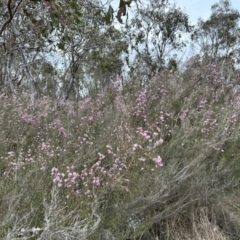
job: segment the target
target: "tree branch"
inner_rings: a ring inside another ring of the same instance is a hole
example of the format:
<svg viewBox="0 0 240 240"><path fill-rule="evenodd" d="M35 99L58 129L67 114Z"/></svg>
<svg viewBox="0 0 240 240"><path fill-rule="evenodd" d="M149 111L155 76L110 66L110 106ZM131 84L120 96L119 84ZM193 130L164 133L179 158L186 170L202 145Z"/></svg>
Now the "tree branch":
<svg viewBox="0 0 240 240"><path fill-rule="evenodd" d="M13 18L13 15L11 9L11 4L12 0L8 0L7 6L8 10L10 16L9 17L3 25L0 30L0 36L6 27L8 23L9 24Z"/></svg>
<svg viewBox="0 0 240 240"><path fill-rule="evenodd" d="M0 36L1 36L7 25L12 21L13 17L22 1L23 0L20 0L18 4L17 4L15 9L13 14L12 11L11 6L12 0L8 0L7 6L9 14L9 18L5 21L0 30Z"/></svg>

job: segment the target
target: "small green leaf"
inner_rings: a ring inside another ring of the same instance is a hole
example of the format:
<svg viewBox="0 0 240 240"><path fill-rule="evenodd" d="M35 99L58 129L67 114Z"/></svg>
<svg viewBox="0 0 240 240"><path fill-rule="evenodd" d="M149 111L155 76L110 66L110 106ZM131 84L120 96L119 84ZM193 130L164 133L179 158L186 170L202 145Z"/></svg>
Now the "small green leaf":
<svg viewBox="0 0 240 240"><path fill-rule="evenodd" d="M59 24L58 16L55 14L52 13L51 12L50 17L52 21L52 25L58 26Z"/></svg>
<svg viewBox="0 0 240 240"><path fill-rule="evenodd" d="M113 15L114 11L111 5L110 4L108 11L107 15L109 15L112 19L113 17Z"/></svg>
<svg viewBox="0 0 240 240"><path fill-rule="evenodd" d="M64 43L60 42L62 43L58 43L57 46L60 50L64 50Z"/></svg>
<svg viewBox="0 0 240 240"><path fill-rule="evenodd" d="M68 40L69 38L69 36L67 30L65 30L64 34L64 38L63 36L64 40Z"/></svg>
<svg viewBox="0 0 240 240"><path fill-rule="evenodd" d="M72 1L70 5L72 9L75 9L73 10L78 11L76 2L74 1Z"/></svg>
<svg viewBox="0 0 240 240"><path fill-rule="evenodd" d="M110 18L107 14L103 19L104 21L107 25L110 24Z"/></svg>
<svg viewBox="0 0 240 240"><path fill-rule="evenodd" d="M82 17L82 13L77 10L74 12L80 17Z"/></svg>
<svg viewBox="0 0 240 240"><path fill-rule="evenodd" d="M107 13L104 18L103 18L105 22L107 25L111 23L113 19L113 15L114 11L111 5L110 5Z"/></svg>
<svg viewBox="0 0 240 240"><path fill-rule="evenodd" d="M95 16L100 16L101 12L99 9L97 12L96 10Z"/></svg>
<svg viewBox="0 0 240 240"><path fill-rule="evenodd" d="M81 22L79 18L76 17L74 18L77 24L80 24Z"/></svg>

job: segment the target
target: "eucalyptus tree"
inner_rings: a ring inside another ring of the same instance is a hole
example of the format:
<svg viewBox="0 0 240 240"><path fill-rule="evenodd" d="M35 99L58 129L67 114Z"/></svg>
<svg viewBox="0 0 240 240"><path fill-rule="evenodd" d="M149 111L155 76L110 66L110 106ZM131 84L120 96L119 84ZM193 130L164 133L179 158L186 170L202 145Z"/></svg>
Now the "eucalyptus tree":
<svg viewBox="0 0 240 240"><path fill-rule="evenodd" d="M235 59L239 59L240 47L240 29L239 25L240 15L238 10L232 8L230 0L221 0L210 8L212 12L210 17L206 21L199 19L198 23L193 35L192 34L192 39L196 45L200 48L200 54L211 59Z"/></svg>
<svg viewBox="0 0 240 240"><path fill-rule="evenodd" d="M30 30L32 23L26 15L22 14L24 9L30 7L26 2L22 1L17 1L13 3L10 0L6 2L6 6L2 3L1 8L3 15L1 23L2 25L0 30L1 36L1 52L2 50L1 60L2 64L1 67L3 87L10 86L11 92L12 93L16 92L13 85L13 80L17 81L17 87L23 82L23 78L29 85L32 96L35 94L35 82L32 76L31 77L30 66L31 62L35 59L39 50L40 46L38 42L36 37L37 33ZM34 100L32 97L32 101Z"/></svg>
<svg viewBox="0 0 240 240"><path fill-rule="evenodd" d="M37 81L36 77L32 75L32 67L34 62L40 58L42 53L51 51L51 46L53 42L50 38L54 38L53 28L50 27L54 24L50 17L51 11L49 4L45 1L41 2L28 0L24 1L20 0L12 2L11 0L1 3L1 10L4 14L2 19L0 20L1 32L0 39L1 43L2 57L0 61L5 63L1 65L2 78L4 83L3 86L11 86L12 94L14 91L13 82L14 76L17 76L17 82L16 86L25 88L27 85L30 90L32 103L33 103L37 92L36 85Z"/></svg>
<svg viewBox="0 0 240 240"><path fill-rule="evenodd" d="M61 95L66 101L70 96L75 98L80 96L80 91L89 87L91 80L93 81L93 85L98 87L103 86L110 77L114 75L114 72L119 72L122 65L122 61L120 58L121 53L127 49L126 43L121 38L121 33L117 30L109 23L107 26L105 12L101 11L100 7L96 15L96 8L94 9L87 7L81 6L77 4L74 10L75 11L81 12L80 21L76 24L74 21L74 15L68 15L63 18L64 22L64 30L58 42L58 46L62 53L67 59L68 63L62 78L62 88Z"/></svg>
<svg viewBox="0 0 240 240"><path fill-rule="evenodd" d="M118 76L122 74L125 58L128 57L128 45L122 32L118 30L113 26L105 26L105 29L100 34L98 38L101 39L101 42L98 41L98 47L92 51L90 53L87 58L88 66L86 66L86 71L87 75L92 81L92 86L96 89L102 89Z"/></svg>
<svg viewBox="0 0 240 240"><path fill-rule="evenodd" d="M67 99L77 77L79 69L83 66L83 59L86 59L86 55L105 43L99 37L101 27L106 24L111 24L114 17L113 9L110 4L108 9L93 0L74 0L66 1L28 0L24 1L20 0L15 1L9 0L0 2L0 11L3 17L0 20L1 67L1 82L2 86L9 85L13 89L12 80L16 74L20 77L17 85L28 84L33 97L36 93L36 80L32 75L32 69L33 63L42 57L38 54L49 52L61 52L69 58L68 76L69 76L65 91L65 99ZM118 16L119 21L125 13L126 6L128 3L124 1L120 1Z"/></svg>
<svg viewBox="0 0 240 240"><path fill-rule="evenodd" d="M174 5L172 5L166 0L149 0L146 6L142 5L138 7L133 18L126 23L126 35L133 51L135 52L137 61L141 61L141 65L145 68L144 73L148 68L148 77L151 77L154 72L162 69L165 65L166 57L175 50L178 50L186 46L186 39L182 38L187 34L191 32L193 28L189 23L188 15L179 8ZM136 68L134 65L133 70Z"/></svg>

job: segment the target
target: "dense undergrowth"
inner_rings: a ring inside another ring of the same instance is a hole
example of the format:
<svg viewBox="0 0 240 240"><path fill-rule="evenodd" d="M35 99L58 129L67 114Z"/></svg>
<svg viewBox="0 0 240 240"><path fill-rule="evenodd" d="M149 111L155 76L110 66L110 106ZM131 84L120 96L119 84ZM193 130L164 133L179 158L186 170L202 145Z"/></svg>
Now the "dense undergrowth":
<svg viewBox="0 0 240 240"><path fill-rule="evenodd" d="M164 71L141 87L132 80L120 87L117 80L94 96L86 97L77 102L56 102L48 98L38 99L34 106L30 106L28 96L21 94L9 97L2 96L0 107L0 220L0 239L75 239L104 240L121 239L125 240L142 239L240 239L240 210L239 199L240 167L239 163L240 135L239 123L240 109L239 75L237 71L229 72L225 63L194 67L188 66L184 72L169 73Z"/></svg>

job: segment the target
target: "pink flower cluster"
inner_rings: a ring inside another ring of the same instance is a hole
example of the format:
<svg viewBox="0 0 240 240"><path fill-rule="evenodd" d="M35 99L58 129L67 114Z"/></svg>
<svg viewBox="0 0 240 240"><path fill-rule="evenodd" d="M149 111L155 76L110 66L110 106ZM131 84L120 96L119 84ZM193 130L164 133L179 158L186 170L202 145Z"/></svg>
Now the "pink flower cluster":
<svg viewBox="0 0 240 240"><path fill-rule="evenodd" d="M163 166L162 159L160 156L155 157L157 158L153 158L153 160L155 163L157 167L162 167Z"/></svg>
<svg viewBox="0 0 240 240"><path fill-rule="evenodd" d="M62 173L61 174L57 168L53 167L51 171L51 175L54 176L53 182L56 183L57 183L58 187L62 187L63 186L67 188L76 187L80 186L78 182L79 174L75 172L72 172L73 167L71 167L71 168L67 166L67 174Z"/></svg>
<svg viewBox="0 0 240 240"><path fill-rule="evenodd" d="M29 124L38 124L39 122L39 118L31 114L28 114L26 111L22 114L21 119L22 121Z"/></svg>
<svg viewBox="0 0 240 240"><path fill-rule="evenodd" d="M147 101L146 96L146 92L144 91L140 91L138 94L136 101L136 105L134 109L134 115L138 117L143 117L146 122L146 105Z"/></svg>

